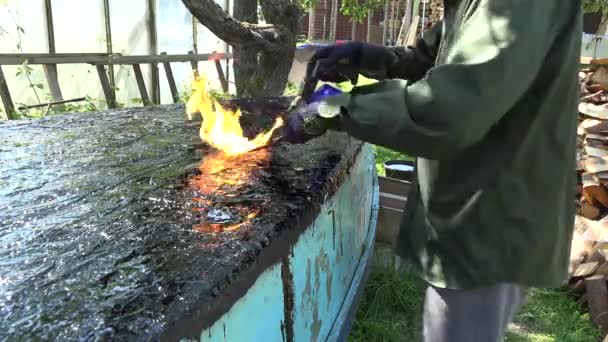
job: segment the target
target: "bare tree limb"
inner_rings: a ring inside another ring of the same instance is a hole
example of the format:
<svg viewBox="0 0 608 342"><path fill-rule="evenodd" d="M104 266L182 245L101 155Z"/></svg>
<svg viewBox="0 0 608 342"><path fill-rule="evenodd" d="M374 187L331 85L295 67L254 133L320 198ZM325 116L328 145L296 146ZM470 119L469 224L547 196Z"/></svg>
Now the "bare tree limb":
<svg viewBox="0 0 608 342"><path fill-rule="evenodd" d="M274 51L283 48L289 36L288 29L280 26L266 25L260 25L239 21L235 19L227 13L213 0L182 0L183 3L194 16L213 33L219 38L231 45L254 48L261 51Z"/></svg>

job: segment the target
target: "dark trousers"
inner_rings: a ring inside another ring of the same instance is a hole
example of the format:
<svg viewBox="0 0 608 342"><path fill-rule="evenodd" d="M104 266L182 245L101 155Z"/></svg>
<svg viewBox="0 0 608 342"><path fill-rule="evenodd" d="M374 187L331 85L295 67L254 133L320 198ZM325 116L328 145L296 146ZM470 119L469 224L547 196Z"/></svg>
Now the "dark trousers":
<svg viewBox="0 0 608 342"><path fill-rule="evenodd" d="M453 290L437 288L429 286L426 291L423 319L423 336L425 342L498 342L504 340L505 332L514 315L519 311L524 302L526 294L526 288L522 286L513 284L500 284L492 287L469 290Z"/></svg>

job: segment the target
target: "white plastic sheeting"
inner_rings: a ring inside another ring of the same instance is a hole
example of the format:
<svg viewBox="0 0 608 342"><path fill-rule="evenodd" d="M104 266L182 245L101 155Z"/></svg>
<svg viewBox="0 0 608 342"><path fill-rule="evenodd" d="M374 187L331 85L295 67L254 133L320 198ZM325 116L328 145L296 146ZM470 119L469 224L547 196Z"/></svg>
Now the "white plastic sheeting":
<svg viewBox="0 0 608 342"><path fill-rule="evenodd" d="M52 0L53 20L57 53L84 53L107 52L103 0ZM0 53L48 53L44 0L0 0ZM148 0L109 0L113 52L125 55L142 55L155 53L150 42ZM193 38L192 17L180 0L155 0L157 37L156 51L171 54L184 54L194 49ZM82 64L64 64L58 66L59 83L65 99L85 96L103 100L103 95L95 67ZM128 106L136 106L140 96L131 66L114 66L115 84L117 88L117 100ZM37 104L38 100L24 75L16 76L19 66L2 66L15 104ZM203 26L198 24L197 53L226 52L226 45ZM190 63L171 63L172 68L179 92L185 90L193 79ZM49 100L49 93L42 66L34 65L31 79L33 84L43 84L43 89L36 89L42 102ZM210 78L212 88L221 89L214 64L210 62L200 62L199 69ZM159 64L161 103L171 103L172 100L162 64ZM148 65L141 65L150 99L152 99L150 69ZM225 9L225 0L216 0ZM225 72L227 63L221 62ZM18 25L23 28L23 32L18 31Z"/></svg>

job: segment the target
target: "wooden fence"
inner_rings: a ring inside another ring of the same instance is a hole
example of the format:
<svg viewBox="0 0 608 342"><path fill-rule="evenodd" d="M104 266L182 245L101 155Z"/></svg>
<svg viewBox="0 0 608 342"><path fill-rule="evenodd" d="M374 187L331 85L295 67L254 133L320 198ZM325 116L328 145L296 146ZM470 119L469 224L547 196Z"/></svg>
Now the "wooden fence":
<svg viewBox="0 0 608 342"><path fill-rule="evenodd" d="M136 55L126 56L119 54L97 53L61 53L39 54L0 54L0 98L9 119L16 119L15 110L7 82L2 70L2 65L20 65L26 63L30 65L40 65L44 67L46 79L54 101L41 105L29 106L29 108L48 106L47 110L53 105L82 100L82 98L67 100L62 99L60 86L58 81L56 64L90 64L96 67L105 99L109 108L117 108L115 89L111 84L112 72L109 78L106 68L110 69L114 65L132 65L143 104L160 104L158 63L163 65L171 93L174 102L179 102L179 97L176 84L170 64L176 62L190 62L195 75L198 73L198 63L202 61L214 61L222 88L226 93L228 89L228 81L222 69L220 61L233 58L231 53L216 53L196 54L191 51L187 54L171 55L164 53L157 55ZM151 83L152 99L149 97L140 64L149 64L153 70Z"/></svg>

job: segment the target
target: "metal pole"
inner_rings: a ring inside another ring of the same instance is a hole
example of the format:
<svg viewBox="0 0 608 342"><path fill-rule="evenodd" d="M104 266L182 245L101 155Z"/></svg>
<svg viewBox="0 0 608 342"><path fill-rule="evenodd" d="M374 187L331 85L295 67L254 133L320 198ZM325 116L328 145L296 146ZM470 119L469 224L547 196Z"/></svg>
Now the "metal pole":
<svg viewBox="0 0 608 342"><path fill-rule="evenodd" d="M390 23L389 28L389 33L390 41L391 45L394 45L394 36L395 16L396 18L395 9L395 5L396 1L395 0L391 0L390 5L391 3L390 10L389 18Z"/></svg>
<svg viewBox="0 0 608 342"><path fill-rule="evenodd" d="M106 47L107 53L111 54L113 53L111 27L110 9L109 0L103 0L104 10L104 17L105 29ZM109 64L109 80L113 90L111 91L115 92L115 85L114 66Z"/></svg>
<svg viewBox="0 0 608 342"><path fill-rule="evenodd" d="M230 83L230 63L229 59L225 59L226 79L229 85ZM230 10L230 0L225 0L224 2L225 6L225 10L230 14L232 15L231 11ZM225 45L225 51L226 53L230 53L230 46L227 42Z"/></svg>
<svg viewBox="0 0 608 342"><path fill-rule="evenodd" d="M332 3L332 16L331 35L330 40L335 43L336 38L338 10L338 0L333 0Z"/></svg>
<svg viewBox="0 0 608 342"><path fill-rule="evenodd" d="M367 21L367 25L366 42L368 42L368 44L371 40L371 29L372 15L373 13L371 9L368 14Z"/></svg>
<svg viewBox="0 0 608 342"><path fill-rule="evenodd" d="M309 11L308 33L308 40L311 41L314 39L315 19L315 9L314 5L312 5Z"/></svg>
<svg viewBox="0 0 608 342"><path fill-rule="evenodd" d="M393 44L395 44L395 42L399 33L399 31L401 27L400 23L402 23L403 17L401 17L400 6L401 8L401 0L397 0L397 2L393 26L394 33L393 35L394 39L393 40Z"/></svg>
<svg viewBox="0 0 608 342"><path fill-rule="evenodd" d="M45 0L44 7L45 5L45 16L47 32L47 37L48 47L49 53L53 54L56 53L55 42L54 27L52 11L52 0Z"/></svg>
<svg viewBox="0 0 608 342"><path fill-rule="evenodd" d="M59 85L58 78L57 64L48 64L43 66L44 71L52 98L56 101L61 101L63 98L61 90ZM45 10L45 17L47 33L48 52L52 54L56 53L55 41L54 26L52 10L52 5L51 0L45 0L44 4ZM63 110L65 106L62 106L58 109Z"/></svg>
<svg viewBox="0 0 608 342"><path fill-rule="evenodd" d="M157 34L156 19L156 0L148 0L148 22L149 44L150 53L153 55L157 55L158 53ZM158 65L155 63L150 64L151 74L151 85L152 101L155 105L160 103L159 75Z"/></svg>
<svg viewBox="0 0 608 342"><path fill-rule="evenodd" d="M327 40L327 0L322 0L324 1L323 8L323 27L322 40Z"/></svg>
<svg viewBox="0 0 608 342"><path fill-rule="evenodd" d="M382 43L385 47L387 44L388 26L389 22L388 17L389 19L389 0L385 0L384 11L384 21L383 30Z"/></svg>
<svg viewBox="0 0 608 342"><path fill-rule="evenodd" d="M412 0L406 0L405 19L405 25L406 31L409 31L409 28L411 24L413 16L412 15L413 5Z"/></svg>
<svg viewBox="0 0 608 342"><path fill-rule="evenodd" d="M192 26L193 46L193 50L194 54L198 54L198 21L196 17L192 16Z"/></svg>
<svg viewBox="0 0 608 342"><path fill-rule="evenodd" d="M424 34L425 23L426 9L426 4L427 0L423 0L423 6L421 22L421 35L423 38Z"/></svg>

